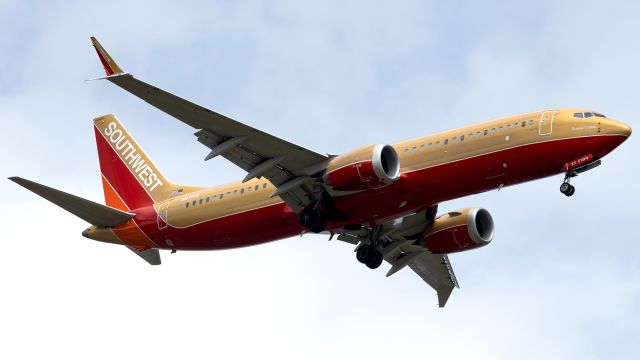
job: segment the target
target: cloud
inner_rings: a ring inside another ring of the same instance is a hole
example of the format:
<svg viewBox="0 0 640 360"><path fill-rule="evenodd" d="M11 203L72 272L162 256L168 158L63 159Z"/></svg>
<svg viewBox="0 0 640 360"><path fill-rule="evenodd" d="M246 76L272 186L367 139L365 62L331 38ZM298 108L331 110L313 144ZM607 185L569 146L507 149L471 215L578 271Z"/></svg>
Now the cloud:
<svg viewBox="0 0 640 360"><path fill-rule="evenodd" d="M13 1L0 4L0 118L3 130L0 155L3 176L22 175L98 201L102 198L91 118L115 112L167 176L177 183L213 185L242 178L242 172L222 160L202 161L207 152L193 137L192 130L110 84L81 81L102 74L88 37L96 34L124 69L153 84L316 151L336 153L369 143L390 142L497 117L549 107L588 106L637 127L636 86L640 81L639 52L633 45L639 29L635 16L639 5L622 2L540 2L516 5L500 2L263 2L75 2L57 3ZM639 351L637 338L640 265L634 221L640 195L636 190L638 145L634 137L605 159L604 166L576 178L577 194L568 200L558 192L559 176L440 204L441 211L478 205L490 210L497 224L496 238L489 247L451 256L462 289L455 290L445 310L437 309L435 293L408 270L385 279L385 268L370 272L355 261L351 247L319 236L306 236L238 250L215 252L164 254L164 265L152 269L121 247L87 241L79 233L87 225L7 181L0 182L4 239L0 260L2 358L25 358L64 354L66 358L172 357L405 358L631 358Z"/></svg>

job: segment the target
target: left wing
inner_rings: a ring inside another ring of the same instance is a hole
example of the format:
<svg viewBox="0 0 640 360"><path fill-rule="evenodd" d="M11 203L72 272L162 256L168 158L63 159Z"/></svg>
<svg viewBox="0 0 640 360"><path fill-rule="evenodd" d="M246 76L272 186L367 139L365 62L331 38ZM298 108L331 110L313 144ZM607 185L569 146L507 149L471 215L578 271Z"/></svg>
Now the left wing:
<svg viewBox="0 0 640 360"><path fill-rule="evenodd" d="M211 149L205 160L220 155L249 173L242 182L255 178L266 177L277 189L271 196L280 196L295 212L318 199L318 194L314 192L314 183L318 179L317 175L323 170L329 157L314 152L239 122L153 86L135 78L130 74L123 71L93 36L92 41L107 74L104 78L142 99L155 107L198 130L195 134L200 142Z"/></svg>
<svg viewBox="0 0 640 360"><path fill-rule="evenodd" d="M381 225L377 229L382 246L381 251L384 258L391 266L386 276L388 277L408 266L437 292L439 306L444 307L454 287L459 287L447 255L438 255L430 253L427 249L419 244L419 236L429 224L433 222L437 209L437 204L435 206L405 217L399 222L391 222ZM359 246L369 242L372 229L363 229L356 231L347 231L340 234L337 239Z"/></svg>

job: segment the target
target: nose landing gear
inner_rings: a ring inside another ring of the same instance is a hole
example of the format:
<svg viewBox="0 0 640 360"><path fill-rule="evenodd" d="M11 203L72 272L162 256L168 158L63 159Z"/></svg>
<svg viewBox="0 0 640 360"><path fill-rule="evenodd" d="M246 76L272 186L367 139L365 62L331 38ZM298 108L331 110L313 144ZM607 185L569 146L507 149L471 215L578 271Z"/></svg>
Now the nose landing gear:
<svg viewBox="0 0 640 360"><path fill-rule="evenodd" d="M563 182L560 187L560 192L567 196L568 197L572 196L575 192L575 188L574 186L570 184L570 179L578 175L578 173L572 170L573 171L568 171L565 173L565 177Z"/></svg>
<svg viewBox="0 0 640 360"><path fill-rule="evenodd" d="M560 187L560 192L569 197L573 195L575 192L575 187L568 182L568 180L564 180L566 181L562 183Z"/></svg>
<svg viewBox="0 0 640 360"><path fill-rule="evenodd" d="M577 167L569 167L572 163L584 160L582 158L572 162L565 164L565 177L563 182L560 187L560 192L567 196L572 196L575 192L575 187L570 184L570 179L577 176L581 173L585 172L601 165L601 161L599 159ZM584 157L584 159L594 159L590 153L588 156Z"/></svg>

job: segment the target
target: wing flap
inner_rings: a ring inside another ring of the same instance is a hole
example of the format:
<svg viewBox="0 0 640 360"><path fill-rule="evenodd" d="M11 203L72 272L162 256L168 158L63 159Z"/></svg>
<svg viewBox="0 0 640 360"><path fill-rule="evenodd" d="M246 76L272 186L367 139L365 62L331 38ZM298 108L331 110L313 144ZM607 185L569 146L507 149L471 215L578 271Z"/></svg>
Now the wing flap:
<svg viewBox="0 0 640 360"><path fill-rule="evenodd" d="M100 204L94 202L35 182L18 177L9 177L10 180L33 192L93 225L100 227L112 227L126 222L135 217L135 214L126 212Z"/></svg>

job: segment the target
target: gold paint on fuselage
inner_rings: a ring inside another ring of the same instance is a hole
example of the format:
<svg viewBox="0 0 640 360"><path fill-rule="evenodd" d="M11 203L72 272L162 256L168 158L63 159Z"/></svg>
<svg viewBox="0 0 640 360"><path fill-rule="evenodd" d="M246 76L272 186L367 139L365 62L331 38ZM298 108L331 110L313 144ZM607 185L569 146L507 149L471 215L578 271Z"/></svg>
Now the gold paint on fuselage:
<svg viewBox="0 0 640 360"><path fill-rule="evenodd" d="M574 109L564 109L535 112L502 118L392 144L399 156L401 165L401 174L510 148L539 142L570 138L600 135L618 135L629 136L632 130L625 124L604 117L576 118L572 115L577 112L590 112L590 110ZM245 183L237 182L177 196L156 205L156 209L168 206L166 222L174 227L181 228L251 210L277 204L283 202L279 197L269 198L275 189L266 179L255 179ZM360 148L364 152L370 152L370 146ZM257 184L259 191L254 191ZM219 200L222 193L223 199Z"/></svg>

